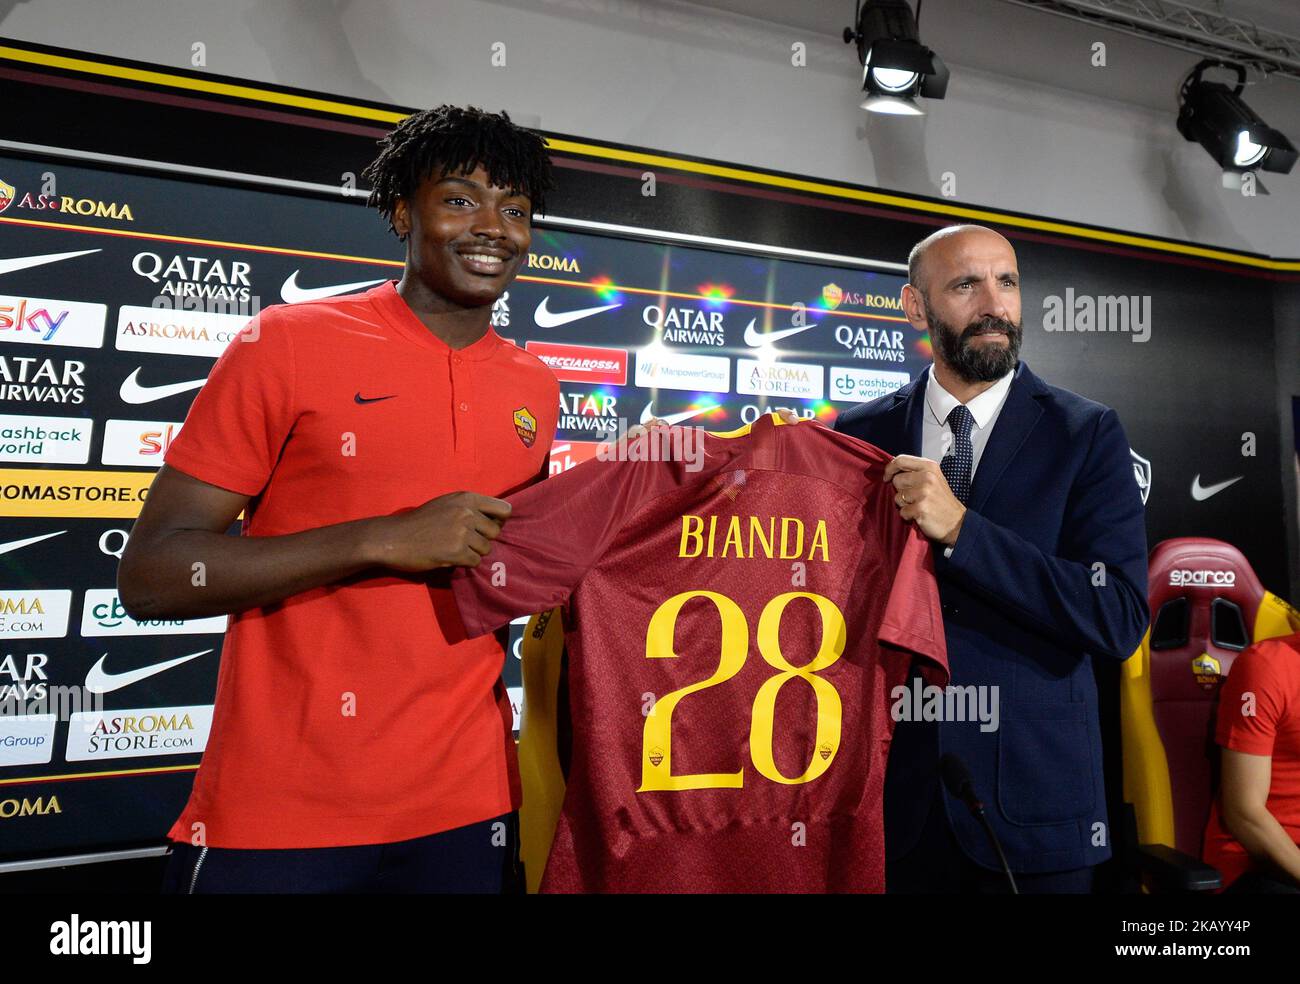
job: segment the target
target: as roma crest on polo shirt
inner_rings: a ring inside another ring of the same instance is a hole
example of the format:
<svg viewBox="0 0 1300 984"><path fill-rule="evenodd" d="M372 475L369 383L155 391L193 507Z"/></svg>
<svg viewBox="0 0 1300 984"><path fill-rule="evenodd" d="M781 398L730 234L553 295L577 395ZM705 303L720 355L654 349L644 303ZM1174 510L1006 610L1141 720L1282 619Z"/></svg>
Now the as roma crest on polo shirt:
<svg viewBox="0 0 1300 984"><path fill-rule="evenodd" d="M525 446L531 448L535 442L537 434L537 423L536 418L526 406L518 409L513 412L514 427L518 436Z"/></svg>
<svg viewBox="0 0 1300 984"><path fill-rule="evenodd" d="M1222 681L1221 663L1207 653L1203 653L1191 660L1192 670L1197 683L1207 691L1212 690L1219 686Z"/></svg>

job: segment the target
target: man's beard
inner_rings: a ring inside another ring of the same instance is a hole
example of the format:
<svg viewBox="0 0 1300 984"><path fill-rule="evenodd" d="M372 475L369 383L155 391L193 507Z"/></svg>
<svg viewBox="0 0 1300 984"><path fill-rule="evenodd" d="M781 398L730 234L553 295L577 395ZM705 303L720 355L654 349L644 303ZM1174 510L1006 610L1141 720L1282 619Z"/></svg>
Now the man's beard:
<svg viewBox="0 0 1300 984"><path fill-rule="evenodd" d="M938 316L927 305L927 317L932 341L936 343L944 363L966 382L990 382L1001 378L1014 369L1017 364L1023 331L1022 326L996 317L986 317L973 322L961 331ZM974 335L991 330L1005 331L1008 345L1003 346L973 343Z"/></svg>

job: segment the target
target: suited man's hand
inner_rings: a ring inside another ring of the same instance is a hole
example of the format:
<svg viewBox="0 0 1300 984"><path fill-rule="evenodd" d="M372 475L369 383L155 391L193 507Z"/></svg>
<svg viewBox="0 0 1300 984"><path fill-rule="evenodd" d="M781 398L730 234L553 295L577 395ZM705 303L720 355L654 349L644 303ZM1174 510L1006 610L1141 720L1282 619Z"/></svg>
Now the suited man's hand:
<svg viewBox="0 0 1300 984"><path fill-rule="evenodd" d="M925 536L946 546L955 545L967 509L953 494L937 463L929 459L911 455L898 455L885 466L884 479L893 483L896 490L895 501L903 518L915 522Z"/></svg>

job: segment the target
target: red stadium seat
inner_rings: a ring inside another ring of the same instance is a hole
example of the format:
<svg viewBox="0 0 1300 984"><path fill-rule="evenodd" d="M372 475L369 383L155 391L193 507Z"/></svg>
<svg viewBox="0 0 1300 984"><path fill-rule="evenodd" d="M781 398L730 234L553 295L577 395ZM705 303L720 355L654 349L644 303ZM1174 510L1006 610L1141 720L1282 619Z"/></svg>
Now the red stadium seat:
<svg viewBox="0 0 1300 984"><path fill-rule="evenodd" d="M1203 835L1217 783L1218 752L1213 738L1219 688L1237 654L1255 641L1300 631L1300 613L1264 588L1240 550L1225 542L1201 538L1177 538L1158 543L1149 558L1149 595L1151 623L1142 644L1121 670L1121 705L1124 799L1135 815L1137 843L1143 847L1163 845L1164 850L1148 852L1176 864L1172 850L1199 861ZM1215 888L1217 884L1184 883L1184 887ZM1149 877L1158 866L1139 864Z"/></svg>

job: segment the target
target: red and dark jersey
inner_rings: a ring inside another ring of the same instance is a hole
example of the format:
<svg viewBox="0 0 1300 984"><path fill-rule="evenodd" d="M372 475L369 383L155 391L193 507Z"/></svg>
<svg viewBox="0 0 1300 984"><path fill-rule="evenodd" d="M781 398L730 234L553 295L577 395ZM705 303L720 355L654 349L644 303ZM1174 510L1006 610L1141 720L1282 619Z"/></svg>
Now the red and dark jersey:
<svg viewBox="0 0 1300 984"><path fill-rule="evenodd" d="M890 457L877 448L813 423L786 425L767 415L751 426L723 436L696 431L703 454L693 460L652 460L687 432L658 430L622 447L624 460L588 462L510 498L514 511L484 564L453 577L453 590L469 635L489 632L514 617L564 604L572 741L567 788L541 891L883 891L882 790L891 729L891 690L904 683L914 654L932 683L947 683L944 635L928 543L898 516L883 470Z"/></svg>

